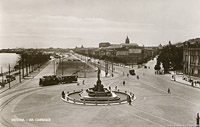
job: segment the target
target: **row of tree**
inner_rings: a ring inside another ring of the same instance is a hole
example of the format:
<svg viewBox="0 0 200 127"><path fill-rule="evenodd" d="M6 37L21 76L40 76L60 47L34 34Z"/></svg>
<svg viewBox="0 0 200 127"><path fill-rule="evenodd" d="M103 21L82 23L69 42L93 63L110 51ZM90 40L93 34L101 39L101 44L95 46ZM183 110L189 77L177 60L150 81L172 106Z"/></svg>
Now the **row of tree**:
<svg viewBox="0 0 200 127"><path fill-rule="evenodd" d="M17 69L15 70L22 69L22 76L24 79L24 76L26 76L31 72L32 72L37 69L46 62L50 60L50 54L46 54L42 52L36 51L26 51L22 52L19 52L20 58L17 65L16 64L14 68Z"/></svg>
<svg viewBox="0 0 200 127"><path fill-rule="evenodd" d="M105 60L117 63L121 63L125 65L136 63L139 65L140 64L146 63L157 55L158 54L154 54L154 56L148 57L144 57L144 53L142 53L143 55L138 54L141 56L139 58L138 56L134 57L126 56L122 57L118 57L116 56L116 52L114 51L113 50L112 55L105 55L107 54L100 56L99 55L86 52L84 50L80 51L82 50L78 51L80 50L73 50L78 54L82 54L80 55L88 56L92 58L103 60Z"/></svg>
<svg viewBox="0 0 200 127"><path fill-rule="evenodd" d="M182 70L183 68L183 45L180 46L172 45L170 41L169 43L166 47L165 45L162 50L161 50L159 55L157 59L157 63L154 68L155 70L159 70L161 69L160 67L161 63L163 64L164 72L165 73L169 73L167 72L171 70L175 71L178 70Z"/></svg>

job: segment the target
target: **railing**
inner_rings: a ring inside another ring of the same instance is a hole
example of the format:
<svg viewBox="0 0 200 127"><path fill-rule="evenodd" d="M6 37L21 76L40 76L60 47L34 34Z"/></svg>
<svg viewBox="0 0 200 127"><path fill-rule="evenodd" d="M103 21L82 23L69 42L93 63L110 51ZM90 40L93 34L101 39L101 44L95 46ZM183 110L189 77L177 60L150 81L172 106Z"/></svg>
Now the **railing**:
<svg viewBox="0 0 200 127"><path fill-rule="evenodd" d="M68 102L70 102L76 104L80 104L87 105L85 104L94 105L103 105L118 104L127 103L127 99L118 100L112 101L114 100L109 100L109 99L105 101L97 101L99 100L91 101L86 101L85 99L81 100L76 100L78 99L72 98L69 96L72 94L76 94L81 92L84 90L75 91L75 90L72 92L67 92L67 95L65 97L61 97L64 99ZM117 91L113 91L111 92L119 93L133 96L134 99L134 93L133 95L130 91L130 94L127 93L129 92L125 91L119 91L119 88Z"/></svg>

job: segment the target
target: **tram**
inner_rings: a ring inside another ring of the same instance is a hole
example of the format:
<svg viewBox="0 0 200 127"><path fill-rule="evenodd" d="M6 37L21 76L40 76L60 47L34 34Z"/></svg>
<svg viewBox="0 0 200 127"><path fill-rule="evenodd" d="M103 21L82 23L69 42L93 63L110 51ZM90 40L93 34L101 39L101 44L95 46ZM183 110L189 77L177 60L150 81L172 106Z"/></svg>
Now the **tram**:
<svg viewBox="0 0 200 127"><path fill-rule="evenodd" d="M43 76L43 77L39 79L39 85L42 86L56 85L60 84L59 83L59 78L55 75L51 75L49 76Z"/></svg>
<svg viewBox="0 0 200 127"><path fill-rule="evenodd" d="M77 80L78 76L73 76L75 75L69 76L61 76L51 75L49 76L43 76L43 77L39 79L39 85L42 86L43 86L58 85L60 83L65 84L63 83L68 83L77 82Z"/></svg>

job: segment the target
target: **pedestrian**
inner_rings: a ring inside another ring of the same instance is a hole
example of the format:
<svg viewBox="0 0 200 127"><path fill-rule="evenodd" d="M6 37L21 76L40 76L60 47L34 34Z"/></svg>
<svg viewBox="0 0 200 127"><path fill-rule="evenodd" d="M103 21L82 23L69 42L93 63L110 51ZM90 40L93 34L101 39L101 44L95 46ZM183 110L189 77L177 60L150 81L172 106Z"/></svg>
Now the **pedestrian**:
<svg viewBox="0 0 200 127"><path fill-rule="evenodd" d="M132 96L132 100L134 100L134 93Z"/></svg>
<svg viewBox="0 0 200 127"><path fill-rule="evenodd" d="M192 80L191 85L193 88L194 86L194 84Z"/></svg>
<svg viewBox="0 0 200 127"><path fill-rule="evenodd" d="M127 78L129 75L130 74L127 74Z"/></svg>
<svg viewBox="0 0 200 127"><path fill-rule="evenodd" d="M131 98L128 94L127 97L127 101L129 104L130 106L131 104Z"/></svg>
<svg viewBox="0 0 200 127"><path fill-rule="evenodd" d="M111 92L111 87L109 85L109 89Z"/></svg>
<svg viewBox="0 0 200 127"><path fill-rule="evenodd" d="M139 79L139 75L137 75L137 79Z"/></svg>
<svg viewBox="0 0 200 127"><path fill-rule="evenodd" d="M170 88L168 88L168 93L171 94Z"/></svg>
<svg viewBox="0 0 200 127"><path fill-rule="evenodd" d="M66 92L62 91L62 96L63 100L65 97L65 93Z"/></svg>
<svg viewBox="0 0 200 127"><path fill-rule="evenodd" d="M125 81L123 81L123 86L125 86Z"/></svg>
<svg viewBox="0 0 200 127"><path fill-rule="evenodd" d="M84 84L85 80L84 79L82 82L83 85L86 85Z"/></svg>
<svg viewBox="0 0 200 127"><path fill-rule="evenodd" d="M117 91L117 86L115 86L115 91Z"/></svg>

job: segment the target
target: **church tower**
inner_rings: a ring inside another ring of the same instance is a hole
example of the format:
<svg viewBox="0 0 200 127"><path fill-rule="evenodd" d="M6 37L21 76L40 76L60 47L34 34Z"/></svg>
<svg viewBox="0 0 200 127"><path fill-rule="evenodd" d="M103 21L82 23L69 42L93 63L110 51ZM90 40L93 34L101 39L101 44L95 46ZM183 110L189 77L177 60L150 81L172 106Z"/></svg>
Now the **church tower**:
<svg viewBox="0 0 200 127"><path fill-rule="evenodd" d="M130 42L128 36L127 37L125 43L126 44L130 44Z"/></svg>

